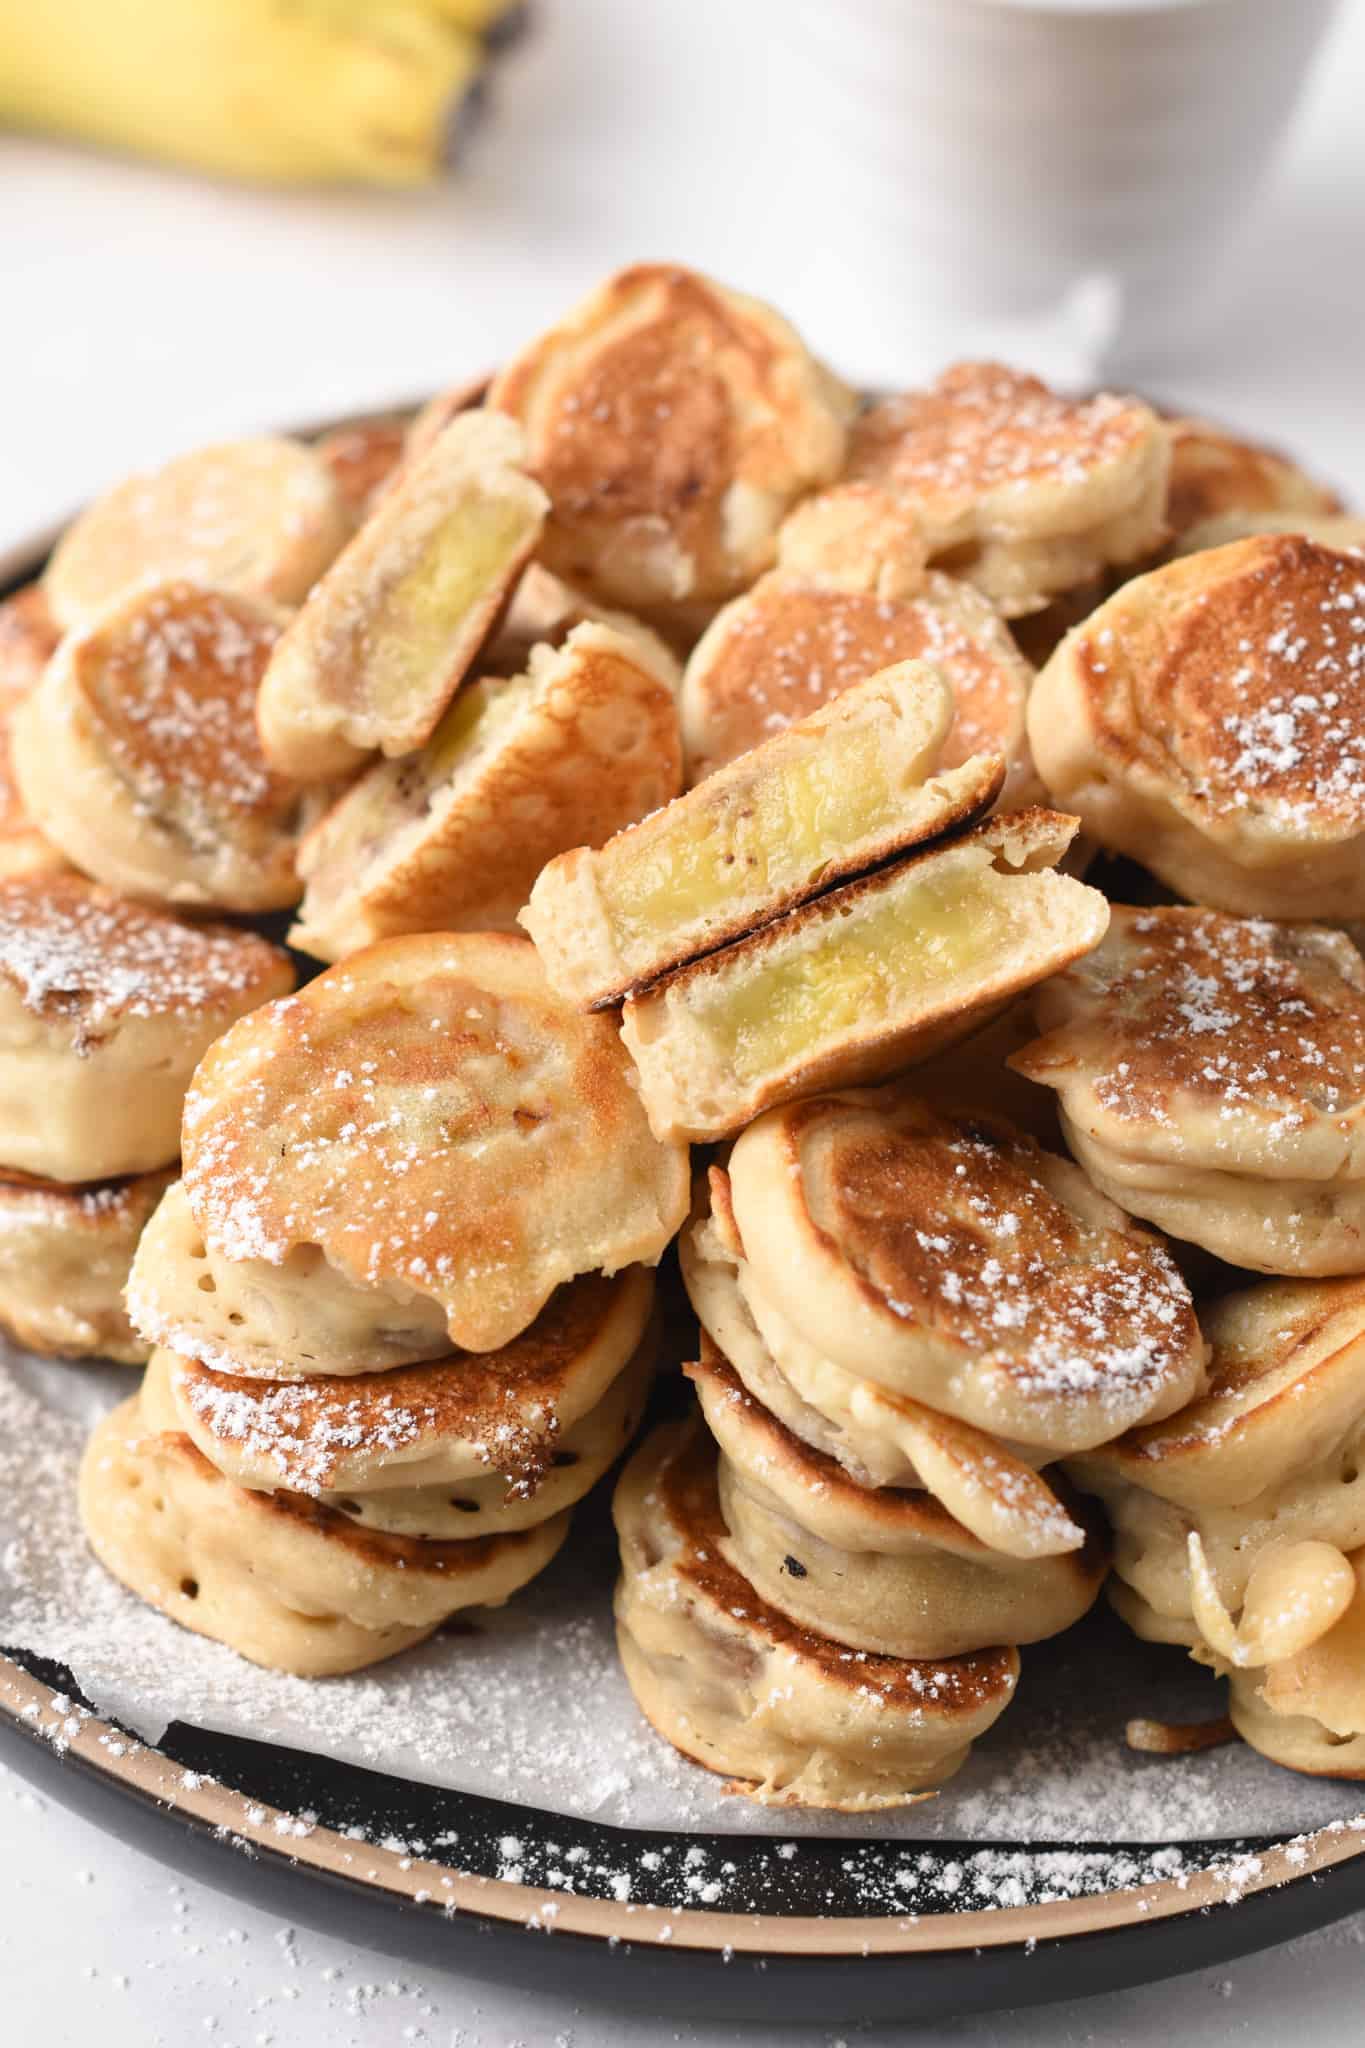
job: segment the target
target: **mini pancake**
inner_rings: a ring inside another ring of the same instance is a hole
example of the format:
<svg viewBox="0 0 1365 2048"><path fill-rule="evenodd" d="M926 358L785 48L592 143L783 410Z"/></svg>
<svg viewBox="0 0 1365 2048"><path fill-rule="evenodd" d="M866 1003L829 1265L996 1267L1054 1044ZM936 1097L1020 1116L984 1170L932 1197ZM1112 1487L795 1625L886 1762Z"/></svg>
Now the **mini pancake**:
<svg viewBox="0 0 1365 2048"><path fill-rule="evenodd" d="M933 571L889 596L849 572L840 580L782 564L720 612L691 653L684 676L681 706L689 782L700 783L725 764L884 668L909 660L927 660L939 669L953 690L956 715L940 763L952 768L980 753L1002 753L1009 768L1008 801L1021 803L1037 790L1025 742L1025 715L1032 674L995 609L968 585ZM867 575L875 578L876 552L864 557Z"/></svg>
<svg viewBox="0 0 1365 2048"><path fill-rule="evenodd" d="M332 1268L316 1245L297 1244L277 1264L261 1258L227 1259L209 1247L191 1211L183 1183L170 1187L143 1232L129 1277L127 1300L132 1323L146 1339L223 1373L267 1381L307 1379L320 1372L343 1377L376 1372L448 1354L450 1342L441 1305L392 1288L360 1286Z"/></svg>
<svg viewBox="0 0 1365 2048"><path fill-rule="evenodd" d="M486 1354L450 1353L431 1362L341 1379L322 1371L289 1383L242 1379L178 1358L170 1382L179 1422L209 1459L238 1484L331 1496L401 1488L447 1487L466 1480L500 1475L507 1489L530 1497L549 1471L560 1440L602 1400L645 1340L653 1295L652 1276L637 1266L616 1277L586 1276L559 1290L529 1329L506 1345Z"/></svg>
<svg viewBox="0 0 1365 2048"><path fill-rule="evenodd" d="M745 934L848 879L969 822L989 808L1000 791L1005 766L998 756L980 756L952 771L938 768L953 711L951 690L927 664L905 664L870 679L732 763L697 788L616 835L597 851L586 845L561 854L538 876L521 920L535 943L553 987L580 1006L599 1007Z"/></svg>
<svg viewBox="0 0 1365 2048"><path fill-rule="evenodd" d="M1024 988L1052 973L1095 945L1107 925L1108 907L1099 893L1052 869L1073 836L1074 822L1051 812L1032 810L986 821L961 836L834 890L626 1001L622 1034L639 1071L641 1095L654 1133L663 1139L712 1139L732 1134L767 1107L824 1088L883 1078L970 1035Z"/></svg>
<svg viewBox="0 0 1365 2048"><path fill-rule="evenodd" d="M487 404L515 417L525 430L530 465L553 503L541 553L549 569L631 609L730 598L772 563L777 526L799 496L835 478L843 460L852 397L812 358L793 329L769 307L675 266L643 264L618 272L493 380Z"/></svg>
<svg viewBox="0 0 1365 2048"><path fill-rule="evenodd" d="M402 460L412 422L410 414L395 412L375 415L350 422L319 437L312 447L330 472L354 522L360 524L380 489L393 475Z"/></svg>
<svg viewBox="0 0 1365 2048"><path fill-rule="evenodd" d="M1171 550L1172 556L1181 557L1266 533L1297 534L1338 552L1359 554L1365 551L1365 520L1357 517L1283 513L1227 514L1212 518L1188 529Z"/></svg>
<svg viewBox="0 0 1365 2048"><path fill-rule="evenodd" d="M948 1780L1011 1700L1020 1664L1014 1649L991 1649L960 1658L914 1662L848 1649L793 1621L763 1600L723 1555L728 1535L717 1498L714 1449L698 1426L657 1429L634 1456L617 1486L614 1509L623 1557L616 1598L618 1647L636 1702L658 1733L691 1759L734 1780L729 1788L767 1805L875 1812L908 1803Z"/></svg>
<svg viewBox="0 0 1365 2048"><path fill-rule="evenodd" d="M69 1186L0 1172L0 1326L28 1350L61 1357L98 1356L137 1366L146 1360L149 1347L131 1327L122 1297L139 1236L171 1176L168 1171L82 1186Z"/></svg>
<svg viewBox="0 0 1365 2048"><path fill-rule="evenodd" d="M1151 408L1135 399L1103 394L1079 402L1061 398L1036 379L994 363L964 362L949 369L930 388L883 401L862 414L851 433L847 476L895 493L918 518L930 562L976 585L1010 618L1041 610L1052 597L1082 584L1109 565L1138 561L1162 540L1170 454L1167 432Z"/></svg>
<svg viewBox="0 0 1365 2048"><path fill-rule="evenodd" d="M179 582L145 586L125 595L83 629L67 634L14 721L14 764L24 802L43 831L80 869L127 894L178 904L249 911L284 907L301 892L294 865L299 837L319 808L316 797L269 771L253 723L257 689L287 614L254 598Z"/></svg>
<svg viewBox="0 0 1365 2048"><path fill-rule="evenodd" d="M1354 1554L1365 1542L1365 1279L1267 1282L1226 1296L1205 1312L1204 1327L1212 1345L1208 1390L1188 1407L1070 1462L1075 1481L1104 1500L1115 1530L1117 1573L1156 1617L1180 1624L1198 1638L1189 1549L1190 1532L1198 1534L1212 1594L1230 1613L1244 1607L1252 1572L1266 1554L1302 1545ZM1322 1585L1322 1561L1314 1560L1308 1586Z"/></svg>
<svg viewBox="0 0 1365 2048"><path fill-rule="evenodd" d="M1243 1268L1309 1277L1351 1273L1365 1268L1365 962L1344 934L1308 925L1278 925L1182 907L1137 910L1114 905L1109 933L1098 949L1037 993L1034 1009L1044 1036L1010 1060L1016 1071L1057 1091L1066 1142L1097 1185L1129 1210Z"/></svg>
<svg viewBox="0 0 1365 2048"><path fill-rule="evenodd" d="M451 1543L423 1541L364 1528L303 1495L255 1493L225 1480L184 1435L150 1428L137 1400L123 1403L93 1432L82 1461L78 1503L88 1542L105 1569L146 1602L196 1632L223 1642L251 1661L303 1676L322 1676L360 1669L415 1645L461 1608L502 1604L549 1563L568 1531L567 1513L523 1532Z"/></svg>
<svg viewBox="0 0 1365 2048"><path fill-rule="evenodd" d="M1031 1463L1048 1454L1021 1450L905 1395L845 1371L804 1341L757 1291L733 1223L727 1175L713 1166L709 1174L712 1214L698 1217L680 1241L680 1260L686 1286L704 1334L754 1399L798 1440L842 1468L858 1488L923 1489L987 1548L1017 1559L1050 1557L1081 1548L1085 1533Z"/></svg>
<svg viewBox="0 0 1365 2048"><path fill-rule="evenodd" d="M313 591L279 642L263 678L257 716L264 753L277 772L304 780L328 779L351 771L376 749L393 756L414 752L429 739L487 637L541 534L546 496L521 470L522 438L513 424L495 415L473 411L454 420L419 460L404 471Z"/></svg>
<svg viewBox="0 0 1365 2048"><path fill-rule="evenodd" d="M678 794L683 776L676 704L677 664L634 635L593 623L572 629L563 649L534 648L526 673L510 681L484 680L463 689L420 754L375 764L347 791L306 840L299 860L307 887L291 943L332 961L376 939L410 931L511 929L544 863L583 839L595 845Z"/></svg>
<svg viewBox="0 0 1365 2048"><path fill-rule="evenodd" d="M1048 1558L1015 1559L984 1545L928 1492L861 1488L833 1461L799 1440L747 1393L735 1372L713 1347L704 1343L700 1363L689 1367L708 1427L719 1444L718 1497L728 1534L721 1553L766 1601L795 1621L854 1648L897 1657L934 1658L1041 1640L1078 1621L1097 1597L1109 1563L1101 1516L1073 1502L1074 1513L1084 1518L1086 1545Z"/></svg>
<svg viewBox="0 0 1365 2048"><path fill-rule="evenodd" d="M137 583L185 580L289 605L299 602L350 537L353 525L344 499L327 464L315 450L288 439L264 438L221 444L178 457L156 471L128 478L90 505L67 530L54 551L42 583L54 616L63 631L84 627Z"/></svg>
<svg viewBox="0 0 1365 2048"><path fill-rule="evenodd" d="M1310 476L1288 456L1244 439L1205 419L1185 416L1166 422L1172 456L1165 518L1179 552L1190 533L1215 521L1240 518L1267 520L1330 517L1345 511L1340 496Z"/></svg>
<svg viewBox="0 0 1365 2048"><path fill-rule="evenodd" d="M728 1162L734 1219L752 1276L752 1299L780 1305L781 1322L840 1367L1016 1443L1062 1453L1106 1441L1139 1422L1171 1414L1203 1387L1206 1351L1185 1286L1164 1248L1093 1189L1077 1168L995 1118L946 1116L903 1083L880 1090L819 1097L768 1114L743 1133Z"/></svg>
<svg viewBox="0 0 1365 2048"><path fill-rule="evenodd" d="M651 1138L614 1020L578 1014L551 993L529 941L507 935L421 935L390 940L326 971L291 1000L266 1006L219 1041L198 1069L184 1119L185 1189L208 1250L226 1262L251 1261L265 1291L293 1250L312 1247L349 1288L443 1314L451 1344L469 1350L493 1350L527 1328L557 1286L581 1273L656 1262L687 1213L686 1150Z"/></svg>
<svg viewBox="0 0 1365 2048"><path fill-rule="evenodd" d="M255 935L226 926L190 923L126 899L73 874L11 878L0 883L0 1165L51 1180L80 1183L149 1172L177 1158L181 1104L190 1076L204 1051L234 1019L293 985L288 956Z"/></svg>
<svg viewBox="0 0 1365 2048"><path fill-rule="evenodd" d="M381 1468L379 1485L336 1489L308 1485L297 1488L367 1528L442 1541L530 1528L570 1508L589 1491L621 1454L638 1427L653 1382L655 1346L650 1332L592 1407L576 1420L540 1433L541 1464L520 1459L521 1445L514 1445L507 1472L495 1460L477 1460L468 1474L403 1481L402 1474ZM148 1373L164 1379L174 1413L169 1427L182 1428L219 1470L245 1484L233 1470L235 1445L205 1425L224 1422L235 1383L224 1379L204 1417L192 1406L209 1392L200 1373L168 1351L155 1351ZM236 1382L244 1399L237 1413L260 1408L255 1386ZM445 1369L442 1361L428 1370L433 1380ZM279 1415L278 1400L265 1427ZM439 1459L426 1461L431 1471L439 1469Z"/></svg>
<svg viewBox="0 0 1365 2048"><path fill-rule="evenodd" d="M12 728L18 711L41 676L61 637L40 584L32 583L0 603L0 879L13 875L57 871L66 865L63 854L39 831L24 805L15 779L12 756Z"/></svg>
<svg viewBox="0 0 1365 2048"><path fill-rule="evenodd" d="M1128 583L1066 639L1037 679L1028 709L1030 745L1052 798L1077 810L1085 830L1104 846L1135 857L1180 895L1215 908L1243 913L1345 922L1365 915L1365 563L1297 535L1264 535L1179 560Z"/></svg>

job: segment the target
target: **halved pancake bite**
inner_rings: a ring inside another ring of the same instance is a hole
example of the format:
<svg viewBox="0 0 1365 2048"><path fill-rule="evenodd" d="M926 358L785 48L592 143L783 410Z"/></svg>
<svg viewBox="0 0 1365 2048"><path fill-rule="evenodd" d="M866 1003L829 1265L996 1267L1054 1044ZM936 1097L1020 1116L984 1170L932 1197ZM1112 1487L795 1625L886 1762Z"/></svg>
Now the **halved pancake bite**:
<svg viewBox="0 0 1365 2048"><path fill-rule="evenodd" d="M683 776L676 703L677 666L653 636L591 622L573 626L562 648L533 647L524 675L476 682L463 689L420 754L373 765L304 841L299 864L307 886L291 942L329 961L380 938L411 931L509 929L543 865L584 838L594 845L676 796Z"/></svg>
<svg viewBox="0 0 1365 2048"><path fill-rule="evenodd" d="M506 934L391 939L327 971L290 1000L269 1005L219 1041L198 1069L184 1121L185 1191L206 1258L233 1269L261 1304L254 1318L244 1298L225 1349L251 1359L274 1346L273 1321L290 1322L292 1288L306 1322L331 1301L341 1328L359 1316L362 1350L376 1317L413 1323L418 1358L445 1347L491 1350L526 1328L559 1284L579 1274L656 1261L685 1216L688 1196L685 1149L651 1138L614 1021L579 1015L549 990L530 942Z"/></svg>
<svg viewBox="0 0 1365 2048"><path fill-rule="evenodd" d="M23 800L43 832L84 872L131 895L178 904L248 911L286 907L301 893L295 865L298 838L320 810L320 798L270 771L257 740L254 713L259 683L289 615L253 597L179 581L141 586L65 637L14 721L14 764Z"/></svg>
<svg viewBox="0 0 1365 2048"><path fill-rule="evenodd" d="M560 855L541 872L522 917L556 990L583 1006L605 1005L909 849L971 822L998 796L1005 766L998 756L980 755L950 770L940 764L953 713L952 692L928 665L906 663L870 679L735 761L696 789L617 835L597 852L585 845Z"/></svg>
<svg viewBox="0 0 1365 2048"><path fill-rule="evenodd" d="M222 925L194 924L125 899L76 875L58 874L0 881L0 1165L51 1180L80 1183L148 1172L174 1161L179 1151L181 1105L191 1074L207 1048L235 1019L292 986L293 972L286 954L252 934Z"/></svg>
<svg viewBox="0 0 1365 2048"><path fill-rule="evenodd" d="M1013 1698L1019 1670L1018 1652L1007 1648L918 1662L849 1649L791 1619L764 1600L725 1557L728 1535L717 1494L716 1451L697 1426L658 1429L637 1452L618 1483L614 1510L623 1558L616 1598L618 1646L636 1702L658 1732L686 1756L733 1781L729 1788L763 1804L867 1812L908 1804L950 1779Z"/></svg>
<svg viewBox="0 0 1365 2048"><path fill-rule="evenodd" d="M43 578L44 591L62 631L84 627L137 584L184 579L284 604L297 604L351 536L352 522L344 498L324 459L313 449L289 439L264 437L213 446L178 457L157 471L128 478L85 508L58 542Z"/></svg>
<svg viewBox="0 0 1365 2048"><path fill-rule="evenodd" d="M1025 616L1109 566L1141 560L1163 539L1170 453L1164 425L1147 404L1110 394L1074 401L1057 396L1038 380L995 363L965 362L948 369L930 388L885 400L861 414L851 434L847 477L875 484L899 497L920 523L929 562L976 585L1008 617Z"/></svg>
<svg viewBox="0 0 1365 2048"><path fill-rule="evenodd" d="M1054 799L1077 810L1085 830L1108 848L1131 855L1186 898L1231 912L1345 922L1365 914L1365 562L1298 536L1265 535L1184 558L1130 582L1069 635L1037 679L1029 706L1030 743L1040 772Z"/></svg>
<svg viewBox="0 0 1365 2048"><path fill-rule="evenodd" d="M1310 925L1281 925L1182 907L1137 910L1115 904L1108 935L1095 951L1036 992L1035 1011L1043 1037L1010 1058L1013 1069L1057 1092L1066 1140L1096 1184L1127 1209L1239 1266L1286 1275L1321 1276L1365 1271L1365 962L1345 934Z"/></svg>
<svg viewBox="0 0 1365 2048"><path fill-rule="evenodd" d="M544 492L523 472L523 439L514 424L495 412L475 411L458 416L382 495L357 535L314 589L278 644L263 679L258 706L260 736L267 758L279 773L315 781L347 773L376 750L392 756L414 752L428 740L487 637L541 534L547 503Z"/></svg>
<svg viewBox="0 0 1365 2048"><path fill-rule="evenodd" d="M1007 801L1021 802L1037 791L1025 741L1025 710L1032 675L994 606L966 583L924 568L923 542L917 526L893 498L868 486L840 486L806 502L788 519L778 537L778 566L720 612L693 649L686 666L681 704L689 780L697 784L741 754L888 666L922 658L938 668L954 692L954 719L944 742L941 766L954 767L983 752L1005 756Z"/></svg>
<svg viewBox="0 0 1365 2048"><path fill-rule="evenodd" d="M1096 945L1108 922L1103 896L1053 868L1074 834L1075 820L1037 809L989 820L960 836L836 889L674 974L626 1003L622 1034L635 1062L651 1127L660 1138L705 1140L731 1135L767 1107L821 1089L883 1078L970 1034L1022 990Z"/></svg>
<svg viewBox="0 0 1365 2048"><path fill-rule="evenodd" d="M729 598L772 562L777 526L798 497L835 477L843 460L852 396L812 358L791 326L769 307L677 266L641 264L615 274L495 377L486 403L518 420L524 428L529 466L552 500L542 553L549 568L632 610Z"/></svg>

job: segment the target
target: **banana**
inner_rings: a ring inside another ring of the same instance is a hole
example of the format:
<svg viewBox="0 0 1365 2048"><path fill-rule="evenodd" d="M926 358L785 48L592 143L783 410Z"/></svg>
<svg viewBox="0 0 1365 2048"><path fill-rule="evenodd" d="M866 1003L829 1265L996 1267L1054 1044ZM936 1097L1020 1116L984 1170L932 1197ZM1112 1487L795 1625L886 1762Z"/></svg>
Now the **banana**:
<svg viewBox="0 0 1365 2048"><path fill-rule="evenodd" d="M427 180L441 169L455 112L482 59L482 45L461 25L496 11L489 0L0 0L0 122L53 131L232 177L268 181L354 181L406 186Z"/></svg>

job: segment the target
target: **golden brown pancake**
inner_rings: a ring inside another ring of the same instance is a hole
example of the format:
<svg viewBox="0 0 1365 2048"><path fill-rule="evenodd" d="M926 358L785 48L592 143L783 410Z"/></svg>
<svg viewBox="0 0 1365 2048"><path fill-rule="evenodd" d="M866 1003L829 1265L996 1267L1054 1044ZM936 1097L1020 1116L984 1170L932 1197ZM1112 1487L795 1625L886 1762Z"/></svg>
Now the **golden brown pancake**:
<svg viewBox="0 0 1365 2048"><path fill-rule="evenodd" d="M324 434L312 445L331 473L347 507L357 524L365 517L378 490L390 479L403 457L412 419L407 413L395 412L358 419Z"/></svg>
<svg viewBox="0 0 1365 2048"><path fill-rule="evenodd" d="M874 1091L821 1096L770 1113L744 1132L731 1151L729 1173L734 1216L772 1345L779 1323L839 1366L1015 1442L1063 1452L1106 1441L1139 1421L1172 1413L1202 1387L1206 1351L1187 1290L1164 1248L1091 1187L1079 1170L993 1117L944 1116L906 1083Z"/></svg>
<svg viewBox="0 0 1365 2048"><path fill-rule="evenodd" d="M12 758L12 727L16 714L42 674L61 638L40 583L31 583L0 603L0 877L57 870L66 865L62 853L41 833L27 811L15 780Z"/></svg>
<svg viewBox="0 0 1365 2048"><path fill-rule="evenodd" d="M731 597L771 563L777 525L798 496L833 479L842 463L851 398L810 356L794 331L772 309L676 266L641 264L617 273L494 378L487 404L519 419L526 433L530 465L553 501L541 555L552 570L630 608Z"/></svg>
<svg viewBox="0 0 1365 2048"><path fill-rule="evenodd" d="M655 1430L631 1461L618 1484L614 1510L623 1553L616 1599L618 1642L625 1671L641 1710L660 1734L693 1760L734 1780L730 1788L765 1804L870 1812L905 1804L948 1779L1013 1697L1020 1663L1013 1649L994 1649L959 1658L916 1662L851 1650L793 1621L763 1600L723 1556L727 1533L717 1497L714 1448L697 1425Z"/></svg>
<svg viewBox="0 0 1365 2048"><path fill-rule="evenodd" d="M1036 681L1029 708L1030 742L1040 774L1055 799L1077 810L1085 830L1103 845L1134 856L1179 894L1217 908L1252 914L1348 921L1365 915L1365 569L1361 559L1291 535L1264 535L1179 560L1127 584L1065 640Z"/></svg>
<svg viewBox="0 0 1365 2048"><path fill-rule="evenodd" d="M582 1006L608 1004L886 861L976 821L997 799L1005 771L1000 756L978 756L954 770L939 765L954 711L951 692L939 673L922 664L906 664L870 678L597 848L587 844L559 854L538 876L521 917L558 992Z"/></svg>
<svg viewBox="0 0 1365 2048"><path fill-rule="evenodd" d="M1016 994L1094 946L1107 924L1108 907L1099 893L1053 869L1073 837L1074 821L1049 811L1031 810L993 819L819 897L626 1001L623 1028L652 1128L660 1137L705 1140L731 1135L767 1107L819 1089L882 1079L973 1033Z"/></svg>
<svg viewBox="0 0 1365 2048"><path fill-rule="evenodd" d="M1106 393L1080 402L1061 398L1036 379L995 363L965 362L946 371L932 387L883 401L861 415L850 436L848 478L877 484L901 497L920 522L930 563L974 583L1011 618L1042 609L1052 597L1082 584L1106 566L1138 560L1162 539L1170 448L1162 424L1147 405Z"/></svg>
<svg viewBox="0 0 1365 2048"><path fill-rule="evenodd" d="M298 836L318 810L318 799L269 770L256 734L254 711L258 687L287 616L276 607L239 594L178 582L144 586L115 602L91 624L66 636L15 720L14 763L25 804L45 834L80 868L109 885L154 901L247 911L284 907L300 895L295 863Z"/></svg>
<svg viewBox="0 0 1365 2048"><path fill-rule="evenodd" d="M181 1358L171 1376L179 1423L214 1463L239 1484L331 1495L393 1487L443 1486L460 1479L499 1474L513 1490L531 1495L550 1468L560 1439L601 1400L644 1339L653 1296L652 1277L638 1266L616 1277L585 1276L558 1290L533 1324L510 1343L488 1353L454 1353L425 1363L343 1378L321 1372L289 1382L248 1381Z"/></svg>
<svg viewBox="0 0 1365 2048"><path fill-rule="evenodd" d="M1031 673L992 606L966 585L932 572L915 594L892 597L811 580L779 568L723 610L695 648L685 671L681 708L690 782L698 783L728 762L889 665L923 658L938 668L953 689L957 713L942 755L943 767L957 766L977 753L1003 753L1014 772L1008 794L1025 793L1031 776L1024 759L1024 720Z"/></svg>
<svg viewBox="0 0 1365 2048"><path fill-rule="evenodd" d="M171 1175L165 1171L76 1187L0 1171L0 1326L30 1351L62 1357L98 1356L137 1366L146 1360L149 1346L131 1327L122 1299L136 1244Z"/></svg>
<svg viewBox="0 0 1365 2048"><path fill-rule="evenodd" d="M1309 925L1278 925L1182 907L1137 910L1115 905L1106 940L1033 998L1043 1037L1010 1059L1016 1071L1057 1091L1066 1140L1095 1182L1128 1209L1242 1267L1305 1276L1355 1272L1365 1267L1365 963L1345 935Z"/></svg>
<svg viewBox="0 0 1365 2048"><path fill-rule="evenodd" d="M296 441L266 437L217 445L180 456L153 472L128 478L83 510L59 542L44 574L43 586L57 622L63 631L83 626L137 583L183 579L285 604L297 604L351 536L352 518L329 468L316 451Z"/></svg>
<svg viewBox="0 0 1365 2048"><path fill-rule="evenodd" d="M461 1607L501 1604L548 1563L568 1531L567 1513L529 1530L456 1542L434 1542L371 1530L303 1495L250 1491L225 1480L183 1434L159 1430L137 1400L124 1403L98 1426L87 1445L80 1476L80 1512L87 1539L102 1564L134 1593L186 1627L225 1643L253 1662L309 1677L361 1669L421 1641Z"/></svg>
<svg viewBox="0 0 1365 2048"><path fill-rule="evenodd" d="M81 1182L146 1172L170 1163L178 1154L181 1100L191 1072L205 1050L234 1019L293 985L287 955L251 933L221 925L191 923L120 897L74 874L12 878L0 883L0 1164L54 1180Z"/></svg>
<svg viewBox="0 0 1365 2048"><path fill-rule="evenodd" d="M698 1388L703 1414L720 1447L719 1500L729 1534L721 1552L764 1598L790 1618L854 1648L907 1657L958 1656L994 1646L1039 1641L1071 1625L1094 1604L1108 1566L1103 1518L1070 1495L1069 1505L1085 1531L1085 1545L1048 1557L1017 1559L982 1543L928 1491L861 1487L832 1459L802 1442L748 1393L733 1368L705 1338L700 1361L686 1369Z"/></svg>
<svg viewBox="0 0 1365 2048"><path fill-rule="evenodd" d="M1184 416L1167 421L1172 454L1165 519L1177 543L1191 529L1218 518L1290 515L1333 516L1346 510L1338 494L1311 477L1291 458L1275 450L1247 440L1206 419Z"/></svg>
<svg viewBox="0 0 1365 2048"><path fill-rule="evenodd" d="M688 1197L685 1151L651 1139L614 1020L577 1014L549 991L530 942L506 935L420 936L386 941L323 973L290 1001L269 1005L219 1041L196 1074L184 1125L185 1188L209 1250L228 1262L251 1262L265 1291L293 1249L313 1247L349 1289L440 1310L454 1346L492 1350L526 1328L558 1285L580 1273L656 1261L684 1218Z"/></svg>

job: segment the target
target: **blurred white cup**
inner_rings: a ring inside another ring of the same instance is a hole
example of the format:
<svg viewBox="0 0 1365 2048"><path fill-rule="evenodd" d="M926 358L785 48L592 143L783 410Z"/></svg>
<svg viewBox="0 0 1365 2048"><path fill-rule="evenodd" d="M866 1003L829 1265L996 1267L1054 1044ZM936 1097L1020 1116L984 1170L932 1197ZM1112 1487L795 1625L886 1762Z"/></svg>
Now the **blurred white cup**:
<svg viewBox="0 0 1365 2048"><path fill-rule="evenodd" d="M783 15L795 105L786 108L817 232L835 256L879 320L932 298L937 316L966 332L1065 322L1078 303L1093 329L1098 305L1107 331L1080 342L1105 364L1169 357L1206 310L1220 267L1280 142L1336 0L788 0Z"/></svg>

